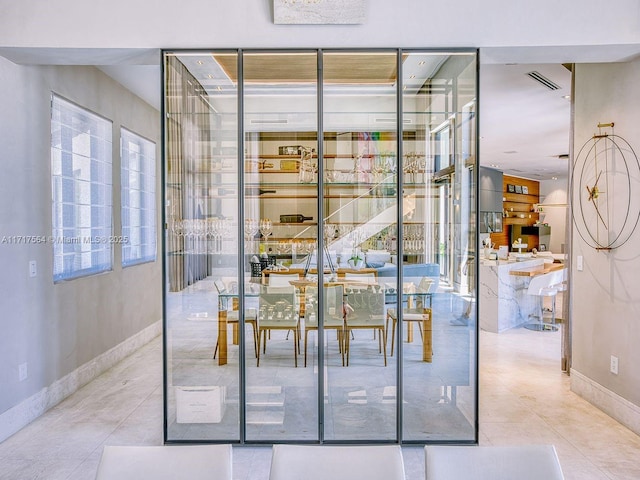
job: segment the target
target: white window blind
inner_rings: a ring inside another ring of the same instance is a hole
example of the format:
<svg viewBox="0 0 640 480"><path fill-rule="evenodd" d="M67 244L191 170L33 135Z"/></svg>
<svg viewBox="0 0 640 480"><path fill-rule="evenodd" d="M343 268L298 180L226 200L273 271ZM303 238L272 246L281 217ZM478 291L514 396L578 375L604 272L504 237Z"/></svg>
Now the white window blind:
<svg viewBox="0 0 640 480"><path fill-rule="evenodd" d="M53 281L65 280L112 270L112 122L52 94L51 146L53 217L52 239L54 254Z"/></svg>
<svg viewBox="0 0 640 480"><path fill-rule="evenodd" d="M156 144L126 129L121 129L121 171L122 235L123 239L122 250L122 265L127 266L156 260L156 209L155 205L156 161L155 153L156 149Z"/></svg>

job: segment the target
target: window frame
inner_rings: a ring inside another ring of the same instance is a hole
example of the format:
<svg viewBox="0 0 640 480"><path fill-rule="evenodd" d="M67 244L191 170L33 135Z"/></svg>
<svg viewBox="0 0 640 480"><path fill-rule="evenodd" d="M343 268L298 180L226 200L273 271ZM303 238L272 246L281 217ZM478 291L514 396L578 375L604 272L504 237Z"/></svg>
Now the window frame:
<svg viewBox="0 0 640 480"><path fill-rule="evenodd" d="M113 271L113 122L91 110L52 92L51 97L51 141L50 152L52 191L52 217L53 279L54 283ZM80 223L89 212L89 225ZM65 215L71 215L71 222L65 223ZM62 131L66 129L73 134L66 137ZM71 194L63 189L73 185Z"/></svg>
<svg viewBox="0 0 640 480"><path fill-rule="evenodd" d="M121 232L122 236L121 265L124 268L157 261L157 212L156 205L157 159L156 155L157 143L125 127L120 126L120 144L121 216ZM139 189L132 189L129 182L131 178L130 158L125 156L125 140L141 147L139 153L140 159L140 169L136 170ZM147 229L147 234L139 233L140 242L132 245L131 224L125 224L125 220L131 217L125 213L125 209L148 213L145 217L141 212L140 225L136 226L140 231ZM132 208L129 201L130 197L124 198L133 191L139 192L139 206ZM134 247L139 248L139 256L125 260L125 253ZM143 170L143 166L150 167L151 173ZM143 177L150 177L145 182ZM146 249L152 249L151 254Z"/></svg>

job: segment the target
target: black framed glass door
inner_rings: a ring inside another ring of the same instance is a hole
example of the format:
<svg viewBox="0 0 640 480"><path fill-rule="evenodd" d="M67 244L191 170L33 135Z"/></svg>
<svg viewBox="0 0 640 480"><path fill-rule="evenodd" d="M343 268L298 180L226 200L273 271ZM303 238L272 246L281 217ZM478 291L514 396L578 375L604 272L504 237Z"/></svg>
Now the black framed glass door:
<svg viewBox="0 0 640 480"><path fill-rule="evenodd" d="M164 52L165 270L164 362L165 366L165 440L246 443L305 442L335 443L477 441L477 329L473 318L466 324L457 323L461 299L475 295L474 278L456 270L474 256L475 245L475 195L471 187L475 168L475 106L477 87L476 51L391 50L302 50L215 50Z"/></svg>

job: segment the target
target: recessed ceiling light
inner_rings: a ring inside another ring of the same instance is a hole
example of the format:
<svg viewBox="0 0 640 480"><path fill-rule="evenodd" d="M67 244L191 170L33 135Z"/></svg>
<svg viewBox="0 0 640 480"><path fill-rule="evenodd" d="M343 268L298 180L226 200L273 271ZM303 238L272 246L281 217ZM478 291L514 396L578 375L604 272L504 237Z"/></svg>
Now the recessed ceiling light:
<svg viewBox="0 0 640 480"><path fill-rule="evenodd" d="M417 64L419 65L423 65L427 62L424 61L421 61Z"/></svg>
<svg viewBox="0 0 640 480"><path fill-rule="evenodd" d="M499 165L495 164L490 164L491 167L495 168L499 168Z"/></svg>
<svg viewBox="0 0 640 480"><path fill-rule="evenodd" d="M212 79L215 77L211 74L209 74L206 76L210 79Z"/></svg>
<svg viewBox="0 0 640 480"><path fill-rule="evenodd" d="M569 99L571 98L570 95L563 95L562 98L565 99Z"/></svg>
<svg viewBox="0 0 640 480"><path fill-rule="evenodd" d="M222 91L222 87L221 86L217 86L217 90L220 91Z"/></svg>
<svg viewBox="0 0 640 480"><path fill-rule="evenodd" d="M199 60L197 61L198 65L202 65L205 63L201 60Z"/></svg>
<svg viewBox="0 0 640 480"><path fill-rule="evenodd" d="M553 175L552 180L558 180L558 177L554 176Z"/></svg>
<svg viewBox="0 0 640 480"><path fill-rule="evenodd" d="M417 75L413 74L408 77L411 79L413 79L417 77L415 76Z"/></svg>

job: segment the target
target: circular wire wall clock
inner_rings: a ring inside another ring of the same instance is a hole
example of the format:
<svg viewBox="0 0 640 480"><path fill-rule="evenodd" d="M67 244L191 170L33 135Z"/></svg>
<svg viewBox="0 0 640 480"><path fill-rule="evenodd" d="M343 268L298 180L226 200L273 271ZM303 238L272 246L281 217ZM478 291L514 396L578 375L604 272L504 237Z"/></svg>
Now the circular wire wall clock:
<svg viewBox="0 0 640 480"><path fill-rule="evenodd" d="M582 146L577 155L572 174L573 218L577 231L586 244L597 250L609 251L623 245L629 240L636 229L640 218L640 165L638 158L630 144L623 138L613 133L614 123L598 124L599 133L594 135ZM611 133L602 133L603 128L610 129Z"/></svg>

